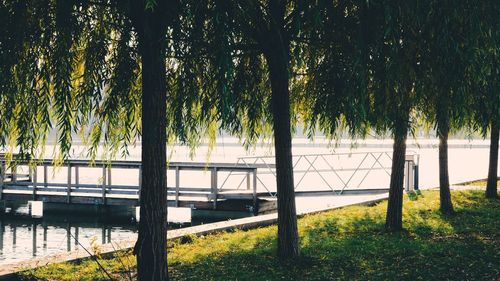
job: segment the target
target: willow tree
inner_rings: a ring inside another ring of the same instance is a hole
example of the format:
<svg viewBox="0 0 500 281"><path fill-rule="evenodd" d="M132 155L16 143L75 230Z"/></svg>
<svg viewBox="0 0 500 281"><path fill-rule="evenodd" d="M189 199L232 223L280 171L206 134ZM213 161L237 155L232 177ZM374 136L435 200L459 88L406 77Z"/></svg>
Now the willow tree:
<svg viewBox="0 0 500 281"><path fill-rule="evenodd" d="M68 157L73 133L90 127L91 155L95 156L96 148L102 140L114 153L137 139L140 133L142 140L142 187L140 196L141 218L139 225L139 236L135 249L137 259L139 280L168 280L166 248L167 196L165 187L166 177L166 104L167 84L166 59L168 26L176 19L177 1L59 1L1 1L2 25L0 74L2 81L0 101L4 107L12 110L4 113L0 127L2 142L17 147L24 153L35 154L37 148L45 143L48 130L57 129L57 141L63 158Z"/></svg>
<svg viewBox="0 0 500 281"><path fill-rule="evenodd" d="M378 133L391 132L394 138L392 165L386 223L386 228L392 232L402 229L403 182L407 136L411 127L410 117L418 100L416 85L418 75L421 30L426 9L419 1L382 1L342 1L329 3L325 2L324 12L321 17L327 24L327 29L317 33L313 38L318 44L319 48L312 48L318 53L313 53L309 67L311 79L308 84L311 91L309 95L313 108L307 115L313 129L316 123L327 135L334 136L339 125L349 129L351 135L364 135L371 127Z"/></svg>
<svg viewBox="0 0 500 281"><path fill-rule="evenodd" d="M290 29L288 23L289 16L298 9L296 1L269 0L263 5L259 0L249 1L243 5L237 2L233 19L238 22L239 27L244 34L255 41L266 62L271 89L271 98L272 122L276 162L276 170L278 205L278 256L282 259L291 259L300 255L299 247L295 199L291 140L290 87L290 42L293 32L297 32L295 28Z"/></svg>
<svg viewBox="0 0 500 281"><path fill-rule="evenodd" d="M294 190L291 137L292 128L291 123L291 104L290 83L293 40L300 30L296 24L300 7L300 1L285 1L273 0L265 1L249 0L247 1L209 1L191 4L195 8L193 13L194 23L191 27L195 35L207 37L206 45L187 47L188 50L201 50L198 54L202 61L206 55L204 72L211 71L201 76L207 79L200 80L205 90L200 92L201 100L212 100L219 106L211 112L223 128L233 133L248 136L253 139L263 134L267 123L271 125L275 148L278 207L278 255L282 260L299 256L299 248ZM201 109L210 108L211 102L200 102ZM193 77L188 68L181 68L188 76Z"/></svg>
<svg viewBox="0 0 500 281"><path fill-rule="evenodd" d="M304 29L302 41L307 43L308 50L305 54L305 65L304 70L307 75L302 111L303 117L310 137L315 136L315 130L320 129L328 138L336 138L346 129L352 137L360 136L364 137L369 127L368 113L370 109L369 88L369 65L370 47L368 43L373 39L369 37L373 34L369 20L368 3L364 1L322 1L319 5L311 4L305 14Z"/></svg>
<svg viewBox="0 0 500 281"><path fill-rule="evenodd" d="M373 127L379 132L390 131L394 139L390 185L386 221L386 229L390 231L398 231L402 229L403 184L406 147L406 142L411 126L411 115L418 100L416 88L416 83L419 72L420 32L423 24L422 15L426 12L425 5L417 1L370 1L368 7L369 21L368 26L373 26L371 40L368 44L370 48L369 62L371 103L372 107L370 119Z"/></svg>
<svg viewBox="0 0 500 281"><path fill-rule="evenodd" d="M418 87L423 97L420 102L419 110L423 113L426 122L434 125L439 139L439 175L440 197L440 212L447 214L454 213L449 184L448 159L448 135L452 132L463 128L470 113L467 96L470 92L469 83L466 76L466 70L470 60L470 52L467 48L468 44L465 39L470 30L467 26L467 15L468 9L463 5L464 1L435 1L430 3L430 8L425 20L426 24L422 31L423 43L421 61L422 74L418 82Z"/></svg>
<svg viewBox="0 0 500 281"><path fill-rule="evenodd" d="M498 156L500 121L500 81L498 78L500 75L500 18L497 16L500 11L500 3L497 1L484 1L470 9L470 19L469 24L471 27L471 40L470 49L473 50L473 58L468 69L468 76L473 86L473 94L471 100L471 104L473 109L472 118L472 128L480 132L485 136L490 132L490 142L489 165L486 192L486 197L492 198L498 196L497 190L498 170Z"/></svg>
<svg viewBox="0 0 500 281"><path fill-rule="evenodd" d="M1 109L0 114L0 143L1 147L10 146L18 146L21 155L34 154L37 145L41 143L44 137L43 133L35 134L35 132L46 132L49 125L48 95L49 91L48 83L44 83L37 77L45 77L51 75L48 63L36 61L41 56L47 56L48 50L43 48L49 39L42 36L41 24L51 20L39 10L45 10L45 5L29 5L38 4L21 1L1 1L0 6L0 18L2 22L2 29L0 33L0 105ZM31 14L29 10L36 11L37 15Z"/></svg>

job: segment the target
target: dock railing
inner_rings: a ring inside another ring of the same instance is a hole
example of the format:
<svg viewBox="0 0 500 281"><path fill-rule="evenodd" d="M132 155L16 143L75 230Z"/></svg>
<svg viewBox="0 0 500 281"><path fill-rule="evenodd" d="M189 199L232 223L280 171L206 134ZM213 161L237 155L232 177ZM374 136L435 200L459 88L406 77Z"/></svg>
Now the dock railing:
<svg viewBox="0 0 500 281"><path fill-rule="evenodd" d="M392 151L382 151L380 152L364 152L321 154L306 154L293 156L294 188L297 195L305 194L330 193L334 195L339 195L349 191L382 191L389 188L392 160ZM267 192L270 197L276 197L276 169L274 156L259 156L257 157L243 157L238 159L237 164L252 165L258 167L257 179L257 192ZM418 165L419 155L412 151L408 151L406 156L404 190L410 191L418 188ZM236 187L241 188L243 180Z"/></svg>
<svg viewBox="0 0 500 281"><path fill-rule="evenodd" d="M138 205L141 185L141 161L111 161L67 160L55 166L52 159L24 161L18 160L7 166L5 159L0 159L0 201L7 193L31 200L44 200L44 196L58 196L59 203L71 203L77 195L81 203L92 204L122 204L126 202ZM212 202L215 210L219 199L252 199L255 207L258 196L276 197L276 170L274 156L240 157L235 164L221 163L169 162L167 170L167 186L168 200L175 206L179 206L179 202L196 198ZM386 192L389 186L392 160L390 150L380 152L366 152L293 155L293 162L295 191L298 196L304 195L325 194L339 195L349 192ZM418 188L418 154L410 151L406 154L404 188L408 191Z"/></svg>
<svg viewBox="0 0 500 281"><path fill-rule="evenodd" d="M6 193L22 194L25 198L28 192L31 200L39 200L42 195L64 196L66 200L58 200L62 203L72 203L72 198L76 196L92 198L94 204L101 204L106 205L109 198L138 201L142 185L140 161L113 161L67 160L55 165L52 159L30 160L18 160L6 165L5 159L0 159L0 201ZM220 163L170 162L167 166L167 173L174 176L167 177L167 193L169 197L169 201L173 201L176 207L183 198L196 197L205 199L213 202L214 209L216 208L218 199L231 197L231 193L237 192L242 193L238 189L219 185L219 178L224 177L227 182L227 174L234 173L235 176L241 173L246 174L247 186L246 197L252 197L255 204L257 199L256 189L257 167L253 165ZM181 183L181 176L183 172L196 172L195 179L202 186L196 186ZM203 181L209 172L209 184Z"/></svg>

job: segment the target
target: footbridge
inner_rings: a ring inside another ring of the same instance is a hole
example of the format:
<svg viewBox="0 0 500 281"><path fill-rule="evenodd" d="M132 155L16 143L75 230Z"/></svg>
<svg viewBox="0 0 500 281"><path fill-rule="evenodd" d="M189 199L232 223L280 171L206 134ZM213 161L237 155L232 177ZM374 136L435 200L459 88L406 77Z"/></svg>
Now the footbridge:
<svg viewBox="0 0 500 281"><path fill-rule="evenodd" d="M14 158L12 162L0 157L0 201L27 201L49 203L103 205L121 205L138 206L140 201L140 191L143 187L141 177L141 162L117 160L113 161L68 160L55 164L52 159L19 160ZM232 163L170 162L167 167L167 183L168 205L172 207L187 207L192 209L211 210L242 211L257 213L273 212L276 208L276 167L273 156L243 157ZM391 152L377 152L322 154L293 155L294 180L296 196L311 196L384 193L388 191L391 168ZM410 152L406 157L404 189L409 190L418 189L418 155Z"/></svg>

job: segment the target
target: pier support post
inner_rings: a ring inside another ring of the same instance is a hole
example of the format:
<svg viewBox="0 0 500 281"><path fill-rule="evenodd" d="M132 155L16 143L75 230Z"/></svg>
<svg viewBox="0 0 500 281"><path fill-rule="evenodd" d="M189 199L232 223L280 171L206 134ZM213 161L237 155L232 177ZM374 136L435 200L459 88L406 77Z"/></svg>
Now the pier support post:
<svg viewBox="0 0 500 281"><path fill-rule="evenodd" d="M139 222L140 220L140 206L136 206L135 209L135 218L136 222Z"/></svg>
<svg viewBox="0 0 500 281"><path fill-rule="evenodd" d="M406 155L405 164L404 176L405 178L405 184L404 182L406 192L412 192L415 190L414 185L414 172L415 160L414 155Z"/></svg>
<svg viewBox="0 0 500 281"><path fill-rule="evenodd" d="M43 201L28 201L30 213L31 217L35 218L39 218L43 217Z"/></svg>
<svg viewBox="0 0 500 281"><path fill-rule="evenodd" d="M257 187L257 169L254 169L252 173L253 173L253 211L254 215L257 215L258 213L258 208Z"/></svg>
<svg viewBox="0 0 500 281"><path fill-rule="evenodd" d="M211 175L211 189L213 200L213 209L216 210L217 208L218 192L217 173L217 169L215 166L212 170Z"/></svg>
<svg viewBox="0 0 500 281"><path fill-rule="evenodd" d="M35 257L36 257L37 253L37 224L38 223L34 222L32 224L32 256Z"/></svg>
<svg viewBox="0 0 500 281"><path fill-rule="evenodd" d="M414 176L414 188L415 190L419 190L419 169L418 165L414 165L414 172L413 170Z"/></svg>

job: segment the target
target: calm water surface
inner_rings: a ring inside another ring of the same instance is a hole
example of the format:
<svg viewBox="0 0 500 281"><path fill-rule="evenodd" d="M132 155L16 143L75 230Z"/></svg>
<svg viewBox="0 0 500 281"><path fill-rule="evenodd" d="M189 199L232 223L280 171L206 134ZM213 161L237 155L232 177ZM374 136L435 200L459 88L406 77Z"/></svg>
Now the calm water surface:
<svg viewBox="0 0 500 281"><path fill-rule="evenodd" d="M106 217L105 215L99 214L81 216L69 214L65 215L63 210L55 214L53 212L45 213L43 218L31 218L28 214L28 209L26 205L22 205L14 208L7 207L8 214L4 214L0 216L0 266L3 264L8 264L37 257L78 249L84 247L88 249L95 245L117 241L135 239L137 236L137 230L136 223L125 216L120 218L116 217Z"/></svg>

